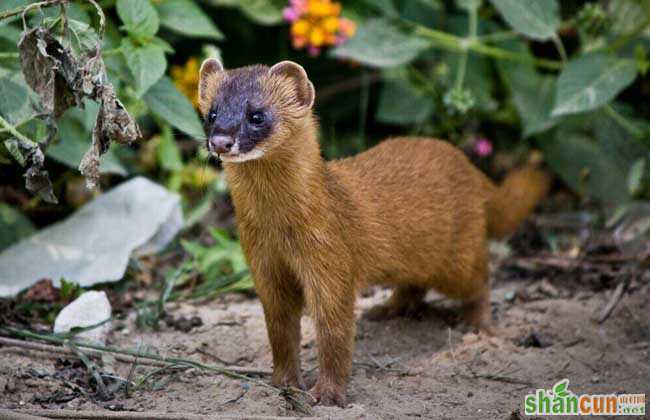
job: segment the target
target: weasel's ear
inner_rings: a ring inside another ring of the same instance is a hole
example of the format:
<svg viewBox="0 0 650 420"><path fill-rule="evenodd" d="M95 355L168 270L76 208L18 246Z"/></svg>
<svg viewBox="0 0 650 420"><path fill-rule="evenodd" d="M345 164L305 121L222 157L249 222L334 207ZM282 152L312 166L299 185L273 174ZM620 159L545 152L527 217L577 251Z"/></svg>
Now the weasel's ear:
<svg viewBox="0 0 650 420"><path fill-rule="evenodd" d="M291 61L283 61L276 64L270 68L269 73L276 75L285 76L293 82L298 102L303 106L309 109L313 106L315 99L315 90L313 84L308 78L307 74L303 67L296 63Z"/></svg>
<svg viewBox="0 0 650 420"><path fill-rule="evenodd" d="M209 111L213 101L224 70L223 66L220 61L214 58L209 58L203 62L200 69L198 90L199 106L202 115L206 115Z"/></svg>

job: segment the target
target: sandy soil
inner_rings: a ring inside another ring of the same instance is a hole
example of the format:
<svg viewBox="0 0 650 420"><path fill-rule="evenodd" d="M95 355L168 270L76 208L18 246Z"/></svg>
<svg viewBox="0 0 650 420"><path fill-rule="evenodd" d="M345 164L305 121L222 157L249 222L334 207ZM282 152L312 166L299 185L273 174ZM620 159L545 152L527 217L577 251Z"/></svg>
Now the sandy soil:
<svg viewBox="0 0 650 420"><path fill-rule="evenodd" d="M610 317L601 325L591 322L591 315L607 303L613 290L577 289L566 281L521 279L497 282L493 295L493 308L499 331L498 337L483 337L464 330L454 304L434 294L428 295L428 308L419 320L399 319L377 323L361 318L364 310L384 300L390 292L378 289L358 301L357 348L346 408L314 407L313 415L339 419L467 418L486 419L517 419L522 411L524 395L538 388L549 388L561 378L570 378L570 390L577 393L650 392L650 318L649 314L650 285L645 278L634 282ZM0 408L63 408L79 410L109 409L204 414L271 415L298 415L283 398L271 390L213 374L192 371L154 376L148 387L132 390L128 397L120 390L113 401L96 402L82 395L64 396L72 391L65 387L60 363L39 353L5 347L0 349ZM241 296L229 296L207 303L198 304L182 303L169 306L172 315L199 316L204 324L186 333L164 326L160 332L141 332L136 330L131 320L114 324L108 343L115 346L147 349L164 355L193 358L210 364L219 360L270 369L271 362L261 307L258 300ZM303 367L308 383L315 380L316 353L313 327L305 318L302 348ZM130 372L131 365L108 362L103 367L123 377L140 378L153 368L141 366ZM536 337L524 340L533 331Z"/></svg>

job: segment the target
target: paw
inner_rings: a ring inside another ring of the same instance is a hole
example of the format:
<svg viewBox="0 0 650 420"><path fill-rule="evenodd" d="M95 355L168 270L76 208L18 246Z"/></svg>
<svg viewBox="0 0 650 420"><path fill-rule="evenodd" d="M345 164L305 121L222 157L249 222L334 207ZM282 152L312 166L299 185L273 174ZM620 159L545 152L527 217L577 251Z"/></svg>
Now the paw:
<svg viewBox="0 0 650 420"><path fill-rule="evenodd" d="M278 388L287 388L291 387L303 390L307 389L300 373L292 373L280 371L281 372L274 372L271 381L272 385Z"/></svg>
<svg viewBox="0 0 650 420"><path fill-rule="evenodd" d="M344 386L338 386L331 384L325 384L319 381L316 384L310 391L310 393L314 399L316 404L326 406L337 406L343 409L346 405L345 388Z"/></svg>
<svg viewBox="0 0 650 420"><path fill-rule="evenodd" d="M403 306L398 306L383 304L374 306L364 313L363 317L371 321L380 321L393 319L399 317L403 317L415 319L421 319L425 309L426 305L422 303L415 304Z"/></svg>

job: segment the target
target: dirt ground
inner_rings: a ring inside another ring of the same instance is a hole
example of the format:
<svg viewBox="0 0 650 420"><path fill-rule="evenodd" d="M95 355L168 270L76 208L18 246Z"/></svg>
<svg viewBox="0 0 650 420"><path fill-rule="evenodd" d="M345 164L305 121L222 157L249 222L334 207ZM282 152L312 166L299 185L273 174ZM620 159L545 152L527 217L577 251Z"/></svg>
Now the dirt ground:
<svg viewBox="0 0 650 420"><path fill-rule="evenodd" d="M357 346L346 408L315 407L312 415L338 419L468 418L485 419L516 419L523 416L523 396L537 388L549 388L560 379L570 378L569 389L576 393L650 393L650 285L647 273L631 284L618 306L603 324L591 321L592 315L607 304L615 288L576 288L570 277L528 279L518 278L496 281L492 296L494 315L498 328L498 337L487 337L467 332L459 321L458 306L432 293L427 298L428 306L420 319L397 319L377 323L362 319L363 312L389 295L389 291L377 289L358 300ZM161 373L154 375L148 386L131 391L128 397L121 391L113 401L97 402L71 391L62 375L61 362L42 353L0 346L0 407L14 409L39 408L85 410L119 410L201 414L206 415L227 414L245 416L300 416L278 393L259 386L213 374L191 370L173 374ZM204 324L185 333L163 325L160 332L136 330L132 319L114 323L108 345L126 348L145 349L169 356L191 358L208 363L230 362L242 366L271 368L271 361L261 306L257 299L236 295L198 304L187 303L171 304L169 308L173 316L199 316ZM315 380L316 351L313 328L309 320L303 319L302 361L308 384ZM132 365L104 360L104 369L123 377L138 378L151 371L151 367L140 366L131 372Z"/></svg>

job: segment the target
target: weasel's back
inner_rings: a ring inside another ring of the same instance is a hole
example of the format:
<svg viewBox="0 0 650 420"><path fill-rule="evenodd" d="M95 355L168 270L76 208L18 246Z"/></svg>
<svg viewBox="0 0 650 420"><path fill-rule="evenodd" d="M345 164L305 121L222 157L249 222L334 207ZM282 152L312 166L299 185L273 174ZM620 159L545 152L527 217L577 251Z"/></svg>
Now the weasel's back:
<svg viewBox="0 0 650 420"><path fill-rule="evenodd" d="M471 292L470 283L454 283L451 279L471 277L471 273L463 270L471 270L484 251L486 231L486 197L495 189L490 181L453 145L439 140L419 138L397 138L385 141L357 156L328 163L330 170L346 186L357 209L361 209L364 214L367 247L373 250L372 266L378 265L382 274L374 273L367 276L374 282L373 277L408 278L416 284L429 282L432 276L440 277L438 287L444 294L461 296Z"/></svg>
<svg viewBox="0 0 650 420"><path fill-rule="evenodd" d="M424 198L427 203L436 200L446 201L459 199L465 201L467 194L481 196L482 200L494 188L491 183L467 158L463 152L448 142L427 138L415 138L404 137L386 140L374 147L356 156L328 163L333 172L341 174L354 189L370 194L371 198L385 200L381 205L390 205L393 201L399 208L417 206ZM412 204L397 201L412 200Z"/></svg>

